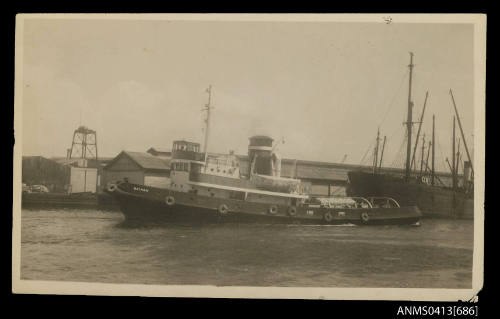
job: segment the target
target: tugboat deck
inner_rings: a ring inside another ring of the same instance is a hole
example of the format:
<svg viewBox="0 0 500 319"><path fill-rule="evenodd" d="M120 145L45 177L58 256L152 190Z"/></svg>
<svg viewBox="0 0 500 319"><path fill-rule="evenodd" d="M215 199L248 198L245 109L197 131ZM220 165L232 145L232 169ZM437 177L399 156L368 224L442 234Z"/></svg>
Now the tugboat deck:
<svg viewBox="0 0 500 319"><path fill-rule="evenodd" d="M230 186L215 184L206 183L198 182L188 182L189 185L193 185L202 187L222 189L224 190L237 191L242 192L259 194L264 195L275 196L291 198L307 199L310 197L307 195L294 194L290 193L274 192L256 189L242 188Z"/></svg>

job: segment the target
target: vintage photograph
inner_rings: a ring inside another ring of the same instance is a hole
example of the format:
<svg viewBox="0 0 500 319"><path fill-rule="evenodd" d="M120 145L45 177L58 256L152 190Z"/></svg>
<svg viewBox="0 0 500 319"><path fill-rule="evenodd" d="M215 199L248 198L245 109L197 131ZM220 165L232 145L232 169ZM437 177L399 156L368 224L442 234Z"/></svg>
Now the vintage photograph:
<svg viewBox="0 0 500 319"><path fill-rule="evenodd" d="M207 14L18 14L16 24L13 268L13 292L34 293L251 298L471 300L482 287L483 279L485 68L486 15L375 14L353 15Z"/></svg>

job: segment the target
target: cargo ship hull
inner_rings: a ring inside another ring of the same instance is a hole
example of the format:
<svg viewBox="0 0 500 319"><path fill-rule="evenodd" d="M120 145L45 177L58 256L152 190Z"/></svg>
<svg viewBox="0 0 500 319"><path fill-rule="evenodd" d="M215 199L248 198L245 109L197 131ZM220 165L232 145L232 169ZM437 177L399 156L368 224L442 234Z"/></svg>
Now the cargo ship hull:
<svg viewBox="0 0 500 319"><path fill-rule="evenodd" d="M473 219L474 215L474 202L472 194L465 194L448 188L432 186L426 184L413 182L406 182L402 179L394 176L364 172L348 172L348 185L346 190L347 196L385 196L393 198L399 202L402 206L415 205L421 210L423 216L430 217L448 217L468 219Z"/></svg>
<svg viewBox="0 0 500 319"><path fill-rule="evenodd" d="M361 225L414 224L419 221L421 214L417 207L381 208L360 208L354 209L318 207L309 205L293 208L283 205L270 205L266 203L247 202L242 200L202 196L194 194L125 183L117 186L112 193L118 203L127 221L144 221L197 224L210 223L254 223L277 224L299 224L322 225L350 224ZM223 205L227 208L223 213L220 209Z"/></svg>

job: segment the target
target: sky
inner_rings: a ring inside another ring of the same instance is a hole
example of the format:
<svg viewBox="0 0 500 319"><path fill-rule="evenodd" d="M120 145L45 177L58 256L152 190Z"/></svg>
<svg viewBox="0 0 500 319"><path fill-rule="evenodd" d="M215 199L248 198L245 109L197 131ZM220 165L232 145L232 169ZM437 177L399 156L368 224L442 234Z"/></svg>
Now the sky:
<svg viewBox="0 0 500 319"><path fill-rule="evenodd" d="M465 134L471 149L473 129L473 24L401 23L201 21L74 19L25 19L24 24L23 47L23 155L64 156L72 141L73 132L80 124L96 131L100 157L114 157L122 150L145 151L151 146L170 148L173 140L185 139L203 143L204 114L202 110L208 98L206 88L212 84L212 106L209 151L226 153L230 150L246 155L249 136L264 133L284 142L278 148L283 158L340 162L347 153L345 163L368 165L378 128L387 137L383 166L399 166L403 155L400 151L405 131L403 124L407 109L409 52L414 52L413 96L415 122L420 115L427 90L429 94L422 130L428 142L431 133L433 113L436 117L436 152L438 170L447 170L443 158L451 156L453 108L448 89L453 89Z"/></svg>

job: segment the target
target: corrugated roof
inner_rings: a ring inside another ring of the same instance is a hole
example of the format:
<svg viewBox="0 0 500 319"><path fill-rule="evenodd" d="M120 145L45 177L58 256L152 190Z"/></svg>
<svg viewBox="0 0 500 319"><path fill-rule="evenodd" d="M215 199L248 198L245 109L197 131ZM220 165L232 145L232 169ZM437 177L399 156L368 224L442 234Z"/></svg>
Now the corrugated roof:
<svg viewBox="0 0 500 319"><path fill-rule="evenodd" d="M151 148L147 151L149 152L150 150L160 153L171 153L171 150L167 148L159 147L149 147Z"/></svg>
<svg viewBox="0 0 500 319"><path fill-rule="evenodd" d="M308 179L329 180L347 180L347 176L346 172L344 172L331 168L327 167L303 165L297 164L297 178L301 179L302 178ZM290 166L290 172L294 169Z"/></svg>
<svg viewBox="0 0 500 319"><path fill-rule="evenodd" d="M170 170L170 160L160 158L144 152L138 152L124 151L122 152L131 158L131 159L144 169L166 170Z"/></svg>
<svg viewBox="0 0 500 319"><path fill-rule="evenodd" d="M255 135L248 138L251 139L265 139L273 141L275 140L271 137L266 135Z"/></svg>
<svg viewBox="0 0 500 319"><path fill-rule="evenodd" d="M52 158L51 160L55 161L56 162L61 165L65 165L78 166L79 163L85 159L79 158ZM86 159L87 163L87 167L96 168L100 166L101 165L101 161L100 160L90 159Z"/></svg>

